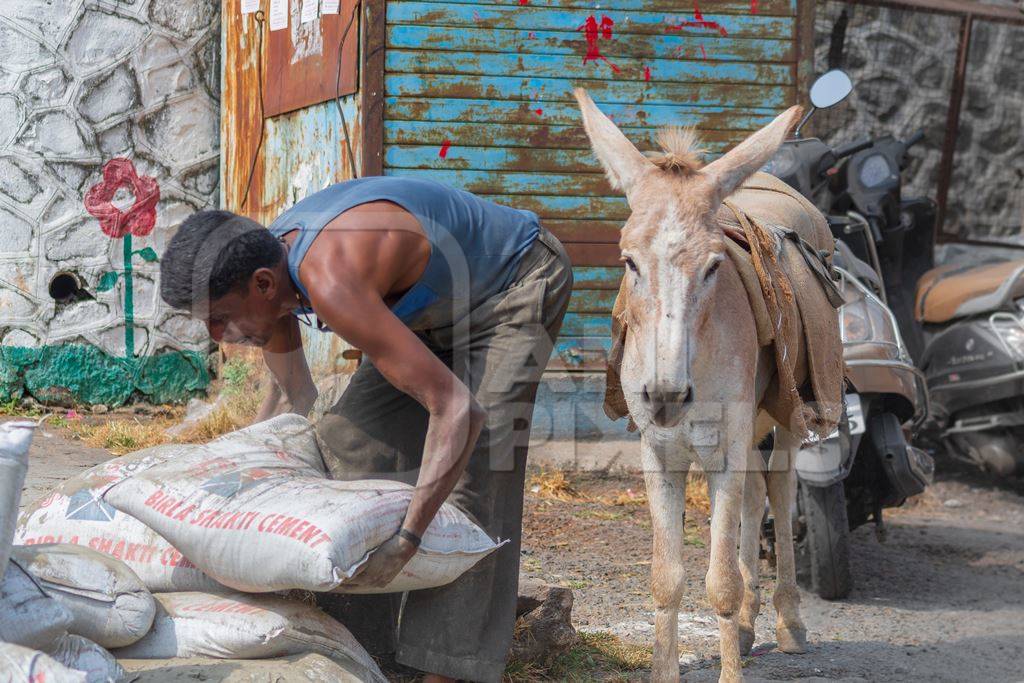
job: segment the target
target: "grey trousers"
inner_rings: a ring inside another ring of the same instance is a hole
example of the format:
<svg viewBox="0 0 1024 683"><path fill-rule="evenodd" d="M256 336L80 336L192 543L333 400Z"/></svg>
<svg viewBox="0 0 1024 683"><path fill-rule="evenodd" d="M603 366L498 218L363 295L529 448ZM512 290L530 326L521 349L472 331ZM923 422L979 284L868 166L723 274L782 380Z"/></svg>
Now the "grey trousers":
<svg viewBox="0 0 1024 683"><path fill-rule="evenodd" d="M492 536L509 542L448 586L400 595L363 596L321 595L319 604L344 623L373 655L393 654L400 665L471 681L500 681L505 665L515 621L521 540L524 480L531 421L537 388L565 314L572 288L572 267L560 242L544 230L524 257L512 286L471 311L462 332L448 328L420 333L421 338L473 392L489 417L461 478L449 498ZM363 361L338 403L318 424L318 438L333 478L394 478L414 485L420 464L429 415L421 405L389 384L372 363Z"/></svg>

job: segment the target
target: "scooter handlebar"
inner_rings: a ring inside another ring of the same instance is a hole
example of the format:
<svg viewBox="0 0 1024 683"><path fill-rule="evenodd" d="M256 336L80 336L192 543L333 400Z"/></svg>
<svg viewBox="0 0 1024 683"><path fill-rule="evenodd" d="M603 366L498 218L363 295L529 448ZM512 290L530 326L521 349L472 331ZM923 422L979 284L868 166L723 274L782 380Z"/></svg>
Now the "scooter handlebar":
<svg viewBox="0 0 1024 683"><path fill-rule="evenodd" d="M923 140L925 134L924 133L923 129L920 129L904 142L905 149L909 149Z"/></svg>
<svg viewBox="0 0 1024 683"><path fill-rule="evenodd" d="M859 141L850 143L841 146L835 149L834 153L837 159L841 159L871 147L875 142L871 139L866 139Z"/></svg>

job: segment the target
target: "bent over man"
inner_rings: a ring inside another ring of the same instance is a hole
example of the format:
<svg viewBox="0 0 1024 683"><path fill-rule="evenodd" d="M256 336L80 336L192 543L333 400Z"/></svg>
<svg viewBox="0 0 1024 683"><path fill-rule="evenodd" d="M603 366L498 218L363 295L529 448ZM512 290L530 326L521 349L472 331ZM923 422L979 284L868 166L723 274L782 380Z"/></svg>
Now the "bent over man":
<svg viewBox="0 0 1024 683"><path fill-rule="evenodd" d="M161 296L171 306L189 310L205 322L214 341L260 346L275 381L258 417L262 420L287 411L307 415L317 395L302 348L300 321L334 332L365 354L341 399L318 424L317 431L327 465L335 478L404 478L417 486L401 528L371 556L354 583L382 586L394 578L415 552L420 538L446 498L462 509L493 537L509 541L450 586L408 593L399 611L394 596L370 596L359 613L391 615L383 630L399 664L429 673L426 680L500 680L511 639L517 594L525 464L535 393L567 307L572 285L571 266L563 248L531 212L502 206L435 182L395 177L372 177L335 184L297 203L268 227L225 211L202 211L187 219L173 238L161 263ZM359 635L361 624L347 623Z"/></svg>

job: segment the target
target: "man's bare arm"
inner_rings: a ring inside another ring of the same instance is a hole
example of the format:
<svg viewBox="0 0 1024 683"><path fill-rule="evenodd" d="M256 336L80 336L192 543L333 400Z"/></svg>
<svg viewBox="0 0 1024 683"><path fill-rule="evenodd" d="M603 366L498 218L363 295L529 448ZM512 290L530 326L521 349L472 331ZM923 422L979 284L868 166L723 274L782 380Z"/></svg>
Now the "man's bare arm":
<svg viewBox="0 0 1024 683"><path fill-rule="evenodd" d="M313 305L318 315L338 334L363 351L391 384L412 397L427 409L430 415L417 487L403 525L407 529L421 536L454 487L463 471L485 421L485 414L470 391L386 306L378 293L370 288L361 289L350 284L335 282L321 289L332 294L321 298L311 291Z"/></svg>
<svg viewBox="0 0 1024 683"><path fill-rule="evenodd" d="M296 413L304 416L308 414L318 396L303 352L302 341L297 319L289 315L279 321L269 342L262 350L264 360L271 373L272 382L268 393L261 406L256 419L257 423L283 413Z"/></svg>

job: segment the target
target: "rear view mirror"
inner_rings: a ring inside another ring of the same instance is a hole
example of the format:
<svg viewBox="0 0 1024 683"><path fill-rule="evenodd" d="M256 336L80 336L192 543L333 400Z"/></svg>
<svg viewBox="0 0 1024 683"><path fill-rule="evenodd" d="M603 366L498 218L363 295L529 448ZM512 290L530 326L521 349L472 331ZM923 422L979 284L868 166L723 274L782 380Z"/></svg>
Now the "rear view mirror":
<svg viewBox="0 0 1024 683"><path fill-rule="evenodd" d="M813 106L819 109L829 108L841 102L852 92L853 86L851 79L845 72L839 69L833 69L820 76L814 83L810 90L810 99Z"/></svg>

